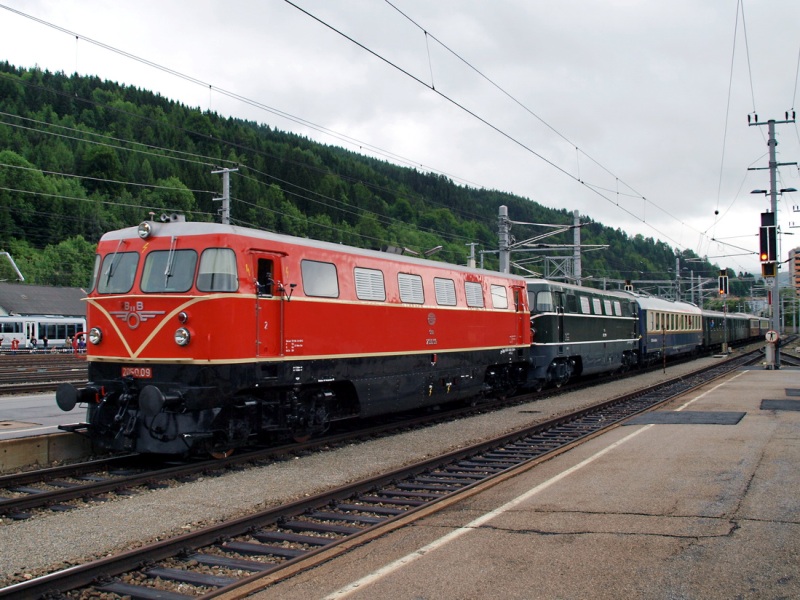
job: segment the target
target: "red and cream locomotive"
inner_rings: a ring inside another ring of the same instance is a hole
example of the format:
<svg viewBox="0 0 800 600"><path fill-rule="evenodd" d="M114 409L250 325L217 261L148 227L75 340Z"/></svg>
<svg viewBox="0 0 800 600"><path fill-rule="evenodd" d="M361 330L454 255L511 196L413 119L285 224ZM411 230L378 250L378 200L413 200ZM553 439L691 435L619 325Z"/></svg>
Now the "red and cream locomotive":
<svg viewBox="0 0 800 600"><path fill-rule="evenodd" d="M87 301L89 384L81 390L65 384L56 393L57 404L65 411L86 403L87 422L61 427L88 434L98 448L167 454L222 453L257 440L304 437L322 432L335 420L374 416L471 398L505 393L525 383L531 335L525 280L521 277L219 224L191 222L176 216L105 234L98 244L93 283Z"/></svg>

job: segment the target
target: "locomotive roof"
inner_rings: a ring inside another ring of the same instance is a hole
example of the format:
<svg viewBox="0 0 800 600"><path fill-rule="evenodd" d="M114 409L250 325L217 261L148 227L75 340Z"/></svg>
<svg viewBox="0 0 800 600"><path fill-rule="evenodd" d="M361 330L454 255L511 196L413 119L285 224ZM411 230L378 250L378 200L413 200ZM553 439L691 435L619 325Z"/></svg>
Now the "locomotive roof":
<svg viewBox="0 0 800 600"><path fill-rule="evenodd" d="M527 284L541 284L560 289L589 294L600 294L614 296L631 300L636 299L633 294L624 290L603 290L596 288L585 286L581 286L564 282L547 280L548 279L527 279Z"/></svg>
<svg viewBox="0 0 800 600"><path fill-rule="evenodd" d="M246 237L326 250L331 252L351 254L426 266L431 266L459 271L478 273L492 276L518 280L523 284L526 280L522 276L442 262L421 258L372 250L306 238L302 238L260 230L216 223L179 221L165 222L149 221L154 231L151 237L213 235L226 235ZM137 227L130 227L105 233L101 238L100 242L138 238Z"/></svg>
<svg viewBox="0 0 800 600"><path fill-rule="evenodd" d="M85 317L87 308L82 300L88 294L84 289L72 287L56 287L0 282L0 316L12 315L31 316L43 316L44 315Z"/></svg>

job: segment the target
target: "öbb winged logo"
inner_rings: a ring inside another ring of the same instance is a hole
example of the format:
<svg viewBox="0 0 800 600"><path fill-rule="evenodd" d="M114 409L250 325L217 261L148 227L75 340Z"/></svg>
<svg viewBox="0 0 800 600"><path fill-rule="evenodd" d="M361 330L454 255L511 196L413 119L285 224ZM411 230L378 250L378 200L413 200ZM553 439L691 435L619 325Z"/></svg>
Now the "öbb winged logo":
<svg viewBox="0 0 800 600"><path fill-rule="evenodd" d="M128 325L130 329L136 329L139 324L157 316L165 314L165 311L152 311L144 310L144 302L134 302L136 303L128 302L123 303L123 310L119 311L109 311L110 314L124 322Z"/></svg>

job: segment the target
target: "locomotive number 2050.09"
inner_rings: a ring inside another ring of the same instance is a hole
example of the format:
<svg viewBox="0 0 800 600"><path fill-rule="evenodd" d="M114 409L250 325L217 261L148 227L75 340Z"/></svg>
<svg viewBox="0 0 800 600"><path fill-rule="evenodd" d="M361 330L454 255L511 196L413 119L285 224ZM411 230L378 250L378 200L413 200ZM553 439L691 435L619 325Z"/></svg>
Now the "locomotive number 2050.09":
<svg viewBox="0 0 800 600"><path fill-rule="evenodd" d="M121 374L123 378L129 376L135 378L144 379L148 379L152 378L152 368L148 367L122 367Z"/></svg>

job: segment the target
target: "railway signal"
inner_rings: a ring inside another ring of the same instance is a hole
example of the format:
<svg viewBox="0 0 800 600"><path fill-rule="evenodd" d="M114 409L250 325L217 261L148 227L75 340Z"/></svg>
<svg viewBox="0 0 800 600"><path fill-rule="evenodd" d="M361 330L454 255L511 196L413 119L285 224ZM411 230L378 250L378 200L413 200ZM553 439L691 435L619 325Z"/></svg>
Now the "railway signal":
<svg viewBox="0 0 800 600"><path fill-rule="evenodd" d="M720 270L719 275L719 283L718 287L720 296L728 296L728 285L729 281L728 276L726 270Z"/></svg>
<svg viewBox="0 0 800 600"><path fill-rule="evenodd" d="M759 257L762 263L767 262L773 262L777 260L777 241L775 219L775 213L771 212L761 213L761 226L759 232L759 236L760 248Z"/></svg>

